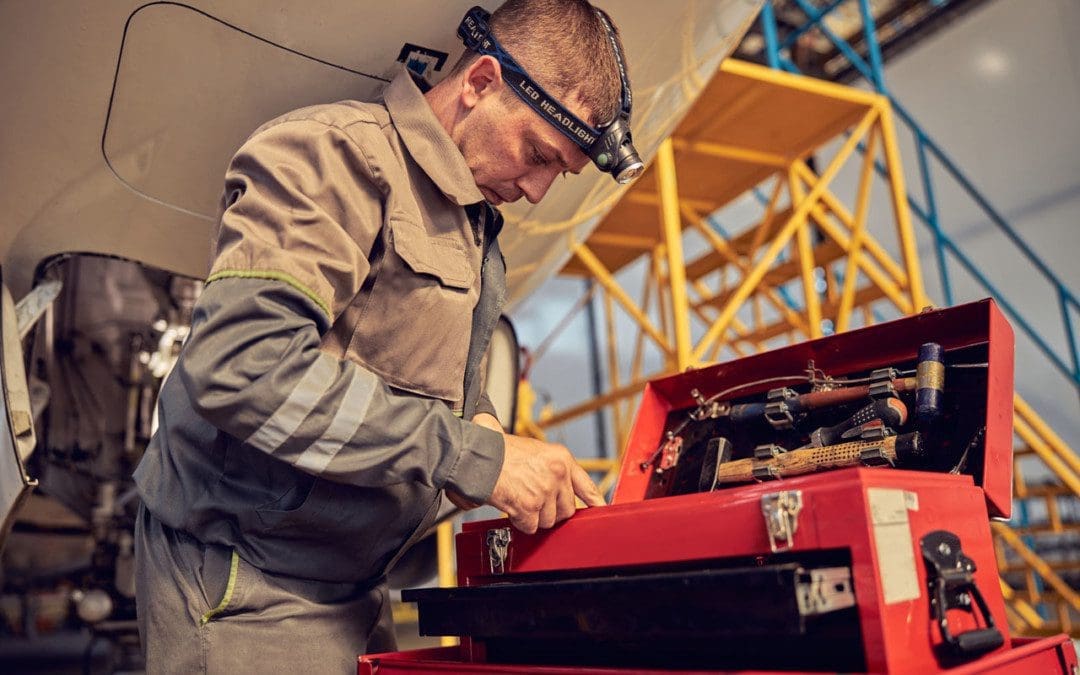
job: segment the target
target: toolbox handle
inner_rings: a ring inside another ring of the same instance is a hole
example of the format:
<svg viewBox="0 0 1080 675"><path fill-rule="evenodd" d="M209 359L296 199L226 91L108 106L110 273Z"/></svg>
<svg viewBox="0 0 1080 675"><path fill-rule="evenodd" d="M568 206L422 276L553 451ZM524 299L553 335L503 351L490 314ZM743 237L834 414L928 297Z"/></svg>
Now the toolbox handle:
<svg viewBox="0 0 1080 675"><path fill-rule="evenodd" d="M979 629L975 629L956 635L953 644L955 649L963 656L976 656L996 649L1002 645L1004 641L1002 633L995 627L990 627Z"/></svg>

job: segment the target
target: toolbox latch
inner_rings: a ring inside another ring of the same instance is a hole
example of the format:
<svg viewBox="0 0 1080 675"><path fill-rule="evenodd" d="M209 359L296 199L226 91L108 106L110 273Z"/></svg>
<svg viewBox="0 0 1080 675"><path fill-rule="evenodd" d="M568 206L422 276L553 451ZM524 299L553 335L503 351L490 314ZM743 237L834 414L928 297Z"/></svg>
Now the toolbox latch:
<svg viewBox="0 0 1080 675"><path fill-rule="evenodd" d="M798 517L802 507L802 490L795 490L766 494L761 497L761 507L764 518L772 552L788 550L792 547L794 535L798 526Z"/></svg>
<svg viewBox="0 0 1080 675"><path fill-rule="evenodd" d="M975 562L962 552L958 535L939 529L929 533L920 540L920 547L927 566L927 576L930 593L932 618L937 622L944 642L956 657L970 659L1000 647L1005 642L1002 633L997 629L986 602L974 581L973 574L976 570ZM980 612L985 626L954 635L949 631L947 613L951 609L966 611L972 614L978 623Z"/></svg>
<svg viewBox="0 0 1080 675"><path fill-rule="evenodd" d="M488 530L486 540L486 545L488 552L489 565L490 573L494 575L500 575L504 573L508 556L509 546L511 539L511 533L510 528L497 528Z"/></svg>

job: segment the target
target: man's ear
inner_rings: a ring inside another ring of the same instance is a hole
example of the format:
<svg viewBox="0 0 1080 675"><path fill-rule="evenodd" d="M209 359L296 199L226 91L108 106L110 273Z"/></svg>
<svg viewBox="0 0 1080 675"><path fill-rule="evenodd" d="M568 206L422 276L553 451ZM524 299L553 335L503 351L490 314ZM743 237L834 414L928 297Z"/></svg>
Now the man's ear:
<svg viewBox="0 0 1080 675"><path fill-rule="evenodd" d="M500 93L503 84L501 73L501 65L494 57L487 55L482 55L471 64L462 77L461 102L468 109L474 108L482 97Z"/></svg>

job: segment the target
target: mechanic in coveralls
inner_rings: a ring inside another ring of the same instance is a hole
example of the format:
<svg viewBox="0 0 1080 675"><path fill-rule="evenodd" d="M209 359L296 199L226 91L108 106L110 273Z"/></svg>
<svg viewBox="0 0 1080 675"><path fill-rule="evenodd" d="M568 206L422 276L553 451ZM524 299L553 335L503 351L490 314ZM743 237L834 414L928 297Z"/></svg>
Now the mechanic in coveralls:
<svg viewBox="0 0 1080 675"><path fill-rule="evenodd" d="M575 495L589 506L604 505L596 487L564 447L504 434L481 387L480 364L505 298L504 263L496 239L503 221L494 206L524 198L536 204L560 175L581 172L591 162L623 183L642 171L629 135L630 92L617 33L607 16L582 0L510 0L492 15L474 7L458 29L468 49L444 80L429 90L404 70L388 85L379 104L349 101L300 109L263 125L239 148L228 167L208 282L197 306L189 340L159 399L160 426L135 474L142 501L136 535L138 616L149 672L355 672L356 655L395 649L385 575L399 554L431 528L443 493L458 506L493 505L525 533L549 527L575 513Z"/></svg>

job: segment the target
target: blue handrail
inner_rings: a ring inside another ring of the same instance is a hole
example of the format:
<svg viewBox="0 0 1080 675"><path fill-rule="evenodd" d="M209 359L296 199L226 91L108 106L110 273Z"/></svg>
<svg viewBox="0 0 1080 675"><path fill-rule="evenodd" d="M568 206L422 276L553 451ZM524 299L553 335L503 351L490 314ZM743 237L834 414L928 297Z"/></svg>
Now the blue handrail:
<svg viewBox="0 0 1080 675"><path fill-rule="evenodd" d="M939 277L946 305L953 305L953 291L947 264L947 254L951 255L996 301L1055 367L1080 391L1080 348L1071 315L1072 310L1080 311L1080 302L960 170L955 163L889 92L884 84L883 61L868 0L858 0L863 22L863 32L870 63L854 50L849 43L832 32L822 21L842 3L833 1L822 8L815 7L806 0L792 0L808 20L779 42L775 15L768 1L761 15L762 31L765 36L767 61L771 67L797 73L801 72L790 59L781 54L781 50L791 48L798 36L813 28L821 32L868 82L880 93L888 97L894 111L914 137L921 183L926 207L920 207L909 192L907 199L912 211L932 233ZM1049 283L1057 295L1071 366L1003 295L942 229L939 217L930 162L932 156L963 190ZM887 170L880 162L876 162L877 173L887 177Z"/></svg>

